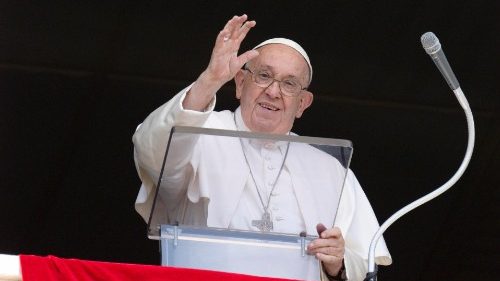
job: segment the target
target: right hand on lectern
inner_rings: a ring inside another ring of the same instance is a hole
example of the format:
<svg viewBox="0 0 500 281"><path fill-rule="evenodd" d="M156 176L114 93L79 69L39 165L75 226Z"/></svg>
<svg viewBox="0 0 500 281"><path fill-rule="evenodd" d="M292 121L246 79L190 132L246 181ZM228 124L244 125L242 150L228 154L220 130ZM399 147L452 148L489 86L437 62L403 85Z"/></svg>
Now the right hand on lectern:
<svg viewBox="0 0 500 281"><path fill-rule="evenodd" d="M336 276L339 272L343 265L343 262L345 250L345 242L340 228L336 227L328 229L322 224L318 224L317 227L318 234L320 238L314 240L308 245L308 249L309 254L313 254L321 261L326 272L331 276Z"/></svg>

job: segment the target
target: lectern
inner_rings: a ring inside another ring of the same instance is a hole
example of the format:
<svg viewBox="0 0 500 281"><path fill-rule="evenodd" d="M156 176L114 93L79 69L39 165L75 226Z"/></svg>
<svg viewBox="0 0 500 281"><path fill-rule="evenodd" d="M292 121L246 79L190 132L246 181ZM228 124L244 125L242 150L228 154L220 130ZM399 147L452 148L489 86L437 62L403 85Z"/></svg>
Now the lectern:
<svg viewBox="0 0 500 281"><path fill-rule="evenodd" d="M288 210L278 198L280 192L291 192L296 204L298 221L316 220L316 206L328 207L321 222L330 227L334 225L336 215L353 149L351 142L346 140L289 135L278 135L193 127L173 127L170 135L156 186L155 198L148 222L148 238L160 240L162 265L213 270L262 276L308 280L320 280L320 264L315 257L307 254L306 247L308 243L318 237L315 231L306 232L306 228L296 234L279 227L292 215L281 210ZM251 205L251 201L240 202L244 192L253 194L255 209L260 213L246 222L233 217L244 208L241 204ZM287 175L287 186L276 187L276 182L282 173Z"/></svg>

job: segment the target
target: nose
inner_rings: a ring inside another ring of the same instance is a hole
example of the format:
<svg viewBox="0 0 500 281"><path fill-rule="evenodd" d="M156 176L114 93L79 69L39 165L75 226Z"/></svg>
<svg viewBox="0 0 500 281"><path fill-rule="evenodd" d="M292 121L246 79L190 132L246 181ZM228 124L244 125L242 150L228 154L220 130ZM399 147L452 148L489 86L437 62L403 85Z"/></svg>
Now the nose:
<svg viewBox="0 0 500 281"><path fill-rule="evenodd" d="M281 98L281 91L278 80L277 82L275 79L265 90L266 94L273 98Z"/></svg>

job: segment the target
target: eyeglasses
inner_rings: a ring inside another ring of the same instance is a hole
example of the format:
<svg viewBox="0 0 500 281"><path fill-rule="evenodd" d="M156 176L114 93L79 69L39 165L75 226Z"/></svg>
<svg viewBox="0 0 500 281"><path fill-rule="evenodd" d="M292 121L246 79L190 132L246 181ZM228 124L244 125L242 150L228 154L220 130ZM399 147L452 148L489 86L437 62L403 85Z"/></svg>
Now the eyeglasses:
<svg viewBox="0 0 500 281"><path fill-rule="evenodd" d="M305 87L303 88L301 84L295 79L291 78L287 78L283 80L279 80L274 78L268 71L264 70L260 70L252 71L246 67L243 69L251 72L252 81L262 88L266 88L272 85L275 81L279 84L280 91L283 95L291 97L297 97L301 92L301 91L306 89Z"/></svg>

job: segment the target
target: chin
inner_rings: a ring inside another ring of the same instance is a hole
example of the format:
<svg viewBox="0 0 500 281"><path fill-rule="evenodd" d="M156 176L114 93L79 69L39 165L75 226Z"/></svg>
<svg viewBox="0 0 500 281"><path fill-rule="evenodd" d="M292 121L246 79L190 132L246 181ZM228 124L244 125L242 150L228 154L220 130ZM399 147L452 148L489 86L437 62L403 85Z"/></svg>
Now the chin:
<svg viewBox="0 0 500 281"><path fill-rule="evenodd" d="M252 127L248 128L253 132L265 133L276 134L285 134L289 131L279 126L282 125L282 120L270 119L265 119L255 120L258 118L254 118L252 123Z"/></svg>

